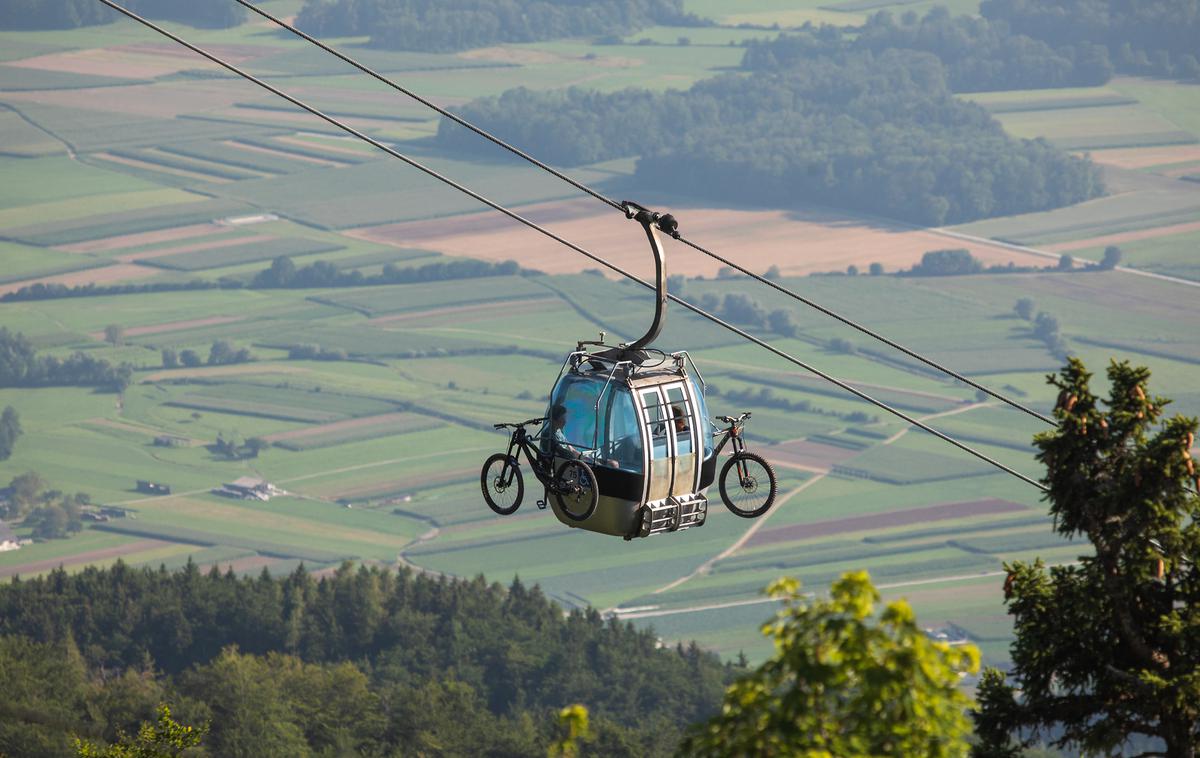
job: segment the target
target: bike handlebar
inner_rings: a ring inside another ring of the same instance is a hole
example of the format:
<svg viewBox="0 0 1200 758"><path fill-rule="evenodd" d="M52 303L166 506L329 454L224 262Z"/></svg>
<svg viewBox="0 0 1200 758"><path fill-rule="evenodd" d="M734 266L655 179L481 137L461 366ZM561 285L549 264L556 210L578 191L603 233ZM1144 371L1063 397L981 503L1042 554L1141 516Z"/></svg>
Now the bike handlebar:
<svg viewBox="0 0 1200 758"><path fill-rule="evenodd" d="M751 412L745 412L738 417L724 416L715 417L721 422L731 424L735 424L743 421L751 417Z"/></svg>
<svg viewBox="0 0 1200 758"><path fill-rule="evenodd" d="M495 429L510 428L516 428L523 427L527 425L534 425L536 426L541 424L546 420L545 416L536 418L517 423L500 423L492 425Z"/></svg>

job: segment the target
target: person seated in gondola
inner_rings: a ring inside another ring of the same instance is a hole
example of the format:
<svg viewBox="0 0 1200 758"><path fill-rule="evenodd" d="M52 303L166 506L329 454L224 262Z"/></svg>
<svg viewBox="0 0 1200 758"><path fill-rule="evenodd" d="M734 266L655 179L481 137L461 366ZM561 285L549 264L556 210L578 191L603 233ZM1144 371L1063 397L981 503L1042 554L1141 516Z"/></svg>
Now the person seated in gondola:
<svg viewBox="0 0 1200 758"><path fill-rule="evenodd" d="M577 448L567 441L564 431L567 421L567 408L561 404L555 404L551 411L551 454L561 457L570 458L579 458L579 452Z"/></svg>

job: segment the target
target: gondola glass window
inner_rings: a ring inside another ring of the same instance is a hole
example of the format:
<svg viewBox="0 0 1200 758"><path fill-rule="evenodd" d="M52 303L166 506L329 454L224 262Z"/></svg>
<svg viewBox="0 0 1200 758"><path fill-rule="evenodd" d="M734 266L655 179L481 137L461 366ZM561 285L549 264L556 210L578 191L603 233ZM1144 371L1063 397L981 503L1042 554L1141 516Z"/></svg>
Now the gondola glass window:
<svg viewBox="0 0 1200 758"><path fill-rule="evenodd" d="M566 420L562 430L565 441L580 451L589 464L638 473L643 471L641 435L633 402L629 389L617 383L607 381L607 375L587 374L568 374L561 378L551 399L549 416L553 416L554 408L560 405L566 410ZM553 420L544 434L544 450L548 451L553 435Z"/></svg>
<svg viewBox="0 0 1200 758"><path fill-rule="evenodd" d="M714 454L713 434L718 430L709 414L705 397L700 388L692 378L688 376L688 382L691 391L691 395L695 398L698 412L695 417L697 421L694 427L693 438L698 438L703 447L702 459L707 460Z"/></svg>
<svg viewBox="0 0 1200 758"><path fill-rule="evenodd" d="M675 430L677 450L677 455L689 455L693 453L693 414L691 405L687 400L681 387L671 387L667 389L670 417Z"/></svg>

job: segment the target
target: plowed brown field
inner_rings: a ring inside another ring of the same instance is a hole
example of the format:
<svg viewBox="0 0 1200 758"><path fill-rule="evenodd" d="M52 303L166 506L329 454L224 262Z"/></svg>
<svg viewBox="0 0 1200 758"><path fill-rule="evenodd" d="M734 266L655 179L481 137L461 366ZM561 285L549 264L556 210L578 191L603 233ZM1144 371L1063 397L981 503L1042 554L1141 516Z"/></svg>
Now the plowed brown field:
<svg viewBox="0 0 1200 758"><path fill-rule="evenodd" d="M929 250L965 247L986 264L1008 263L1045 266L1045 258L986 243L951 239L929 230L917 230L897 224L864 223L863 219L831 211L753 211L704 208L672 208L684 235L751 269L762 271L775 264L786 276L828 271L843 271L852 263L864 271L871 262L880 262L888 272L912 266ZM551 273L572 273L598 267L595 262L565 250L559 243L491 211L461 217L367 227L350 232L351 236L401 247L420 246L448 254L500 261L515 259L522 265ZM519 208L518 212L593 253L643 277L652 276L652 264L641 229L588 199L545 203ZM676 245L669 245L670 271L686 271L691 275L714 276L721 267L721 263Z"/></svg>

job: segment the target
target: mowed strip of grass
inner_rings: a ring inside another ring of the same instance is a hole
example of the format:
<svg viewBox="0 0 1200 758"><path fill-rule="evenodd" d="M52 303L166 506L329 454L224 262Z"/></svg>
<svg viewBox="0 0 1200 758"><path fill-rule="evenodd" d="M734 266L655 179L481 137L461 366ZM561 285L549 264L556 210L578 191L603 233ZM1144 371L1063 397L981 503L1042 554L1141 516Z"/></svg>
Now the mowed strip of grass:
<svg viewBox="0 0 1200 758"><path fill-rule="evenodd" d="M331 252L341 249L340 245L302 238L280 238L250 243L144 259L140 263L161 268L183 271L198 271L269 260L282 256L300 256Z"/></svg>
<svg viewBox="0 0 1200 758"><path fill-rule="evenodd" d="M18 157L26 159L64 153L66 149L64 144L29 123L13 111L0 111L0 155Z"/></svg>
<svg viewBox="0 0 1200 758"><path fill-rule="evenodd" d="M465 304L473 304L545 296L547 290L523 277L511 276L497 276L424 282L417 284L408 284L333 290L324 295L314 296L314 300L359 312L372 317L386 314L406 312Z"/></svg>
<svg viewBox="0 0 1200 758"><path fill-rule="evenodd" d="M203 201L184 201L112 213L100 213L84 216L64 222L46 222L17 226L6 231L6 236L32 244L54 246L210 222L228 217L249 215L255 210L250 206L225 200L214 199ZM189 194L189 200L195 197Z"/></svg>
<svg viewBox="0 0 1200 758"><path fill-rule="evenodd" d="M97 87L123 86L148 83L142 80L57 71L20 66L0 65L0 91L56 90L61 89L85 89Z"/></svg>
<svg viewBox="0 0 1200 758"><path fill-rule="evenodd" d="M334 423L311 428L300 432L285 433L268 438L278 447L293 450L303 450L323 448L348 443L404 434L436 428L443 425L443 421L411 413L394 413L373 418L369 417L349 422Z"/></svg>
<svg viewBox="0 0 1200 758"><path fill-rule="evenodd" d="M165 405L288 420L315 422L329 422L352 417L375 415L395 410L395 405L389 402L366 397L274 386L217 381L203 385L187 385L189 391L166 402Z"/></svg>
<svg viewBox="0 0 1200 758"><path fill-rule="evenodd" d="M1200 212L1200 202L1193 193L1145 190L1106 197L1055 210L973 222L951 228L955 231L1027 245L1049 244L1194 221Z"/></svg>
<svg viewBox="0 0 1200 758"><path fill-rule="evenodd" d="M23 224L31 224L58 219L71 210L69 204L60 207L48 206L40 212L38 206L91 196L108 203L117 198L114 210L122 210L120 198L138 193L164 193L165 203L177 195L154 184L126 176L120 173L74 161L64 155L34 158L0 158L0 169L6 180L0 188L0 208L5 215L0 216L5 227L18 224L9 209L26 209L27 219ZM101 206L92 213L97 213L109 206Z"/></svg>
<svg viewBox="0 0 1200 758"><path fill-rule="evenodd" d="M55 250L0 241L0 259L3 263L3 269L0 273L0 285L13 282L109 265L109 261L88 256L60 252Z"/></svg>

